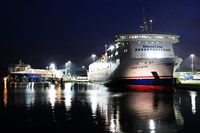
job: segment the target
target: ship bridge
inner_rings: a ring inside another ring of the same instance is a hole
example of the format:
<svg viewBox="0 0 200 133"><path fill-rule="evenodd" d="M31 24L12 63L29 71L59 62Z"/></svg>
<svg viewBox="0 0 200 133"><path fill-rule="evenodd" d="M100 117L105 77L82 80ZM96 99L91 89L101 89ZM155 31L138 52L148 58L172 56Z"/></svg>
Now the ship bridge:
<svg viewBox="0 0 200 133"><path fill-rule="evenodd" d="M131 58L173 58L175 57L174 52L172 45L173 44L179 43L179 37L178 35L162 34L120 34L116 40L116 44L115 42L116 48L116 53L119 52L119 55L122 56L126 55L130 55ZM108 54L109 54L111 58L113 54L112 49L110 53L109 51ZM117 51L117 47L119 47L118 49ZM120 58L118 57L116 56L116 58Z"/></svg>
<svg viewBox="0 0 200 133"><path fill-rule="evenodd" d="M119 36L116 41L119 42L126 42L130 41L143 42L143 41L148 42L146 41L150 42L154 42L155 44L155 42L159 43L160 42L172 44L179 43L179 36L177 35L161 34L123 34L119 35Z"/></svg>

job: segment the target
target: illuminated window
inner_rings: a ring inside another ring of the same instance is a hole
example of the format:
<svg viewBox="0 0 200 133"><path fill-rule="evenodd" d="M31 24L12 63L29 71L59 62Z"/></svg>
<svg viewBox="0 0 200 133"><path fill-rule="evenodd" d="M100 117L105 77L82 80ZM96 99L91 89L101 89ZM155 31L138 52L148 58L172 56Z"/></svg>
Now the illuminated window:
<svg viewBox="0 0 200 133"><path fill-rule="evenodd" d="M114 45L117 47L115 48L119 48L119 45L118 44Z"/></svg>
<svg viewBox="0 0 200 133"><path fill-rule="evenodd" d="M121 36L121 39L126 39L126 37L125 36Z"/></svg>

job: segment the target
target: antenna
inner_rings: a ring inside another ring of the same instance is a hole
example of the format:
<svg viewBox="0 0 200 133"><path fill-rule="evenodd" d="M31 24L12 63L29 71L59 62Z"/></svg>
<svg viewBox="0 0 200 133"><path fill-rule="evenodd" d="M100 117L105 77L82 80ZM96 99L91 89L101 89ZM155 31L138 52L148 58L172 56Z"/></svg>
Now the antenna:
<svg viewBox="0 0 200 133"><path fill-rule="evenodd" d="M20 66L22 64L22 60L20 58L19 63Z"/></svg>
<svg viewBox="0 0 200 133"><path fill-rule="evenodd" d="M148 27L145 16L145 11L143 6L142 10L143 8L143 26L141 26L143 34L144 33L148 33Z"/></svg>
<svg viewBox="0 0 200 133"><path fill-rule="evenodd" d="M145 21L145 20L144 7L142 9L142 13L143 25Z"/></svg>
<svg viewBox="0 0 200 133"><path fill-rule="evenodd" d="M107 45L105 45L105 53L107 53Z"/></svg>
<svg viewBox="0 0 200 133"><path fill-rule="evenodd" d="M152 26L153 20L151 19L146 19L145 16L145 10L143 6L142 10L143 16L143 25L139 27L141 28L143 33L148 33L149 31L149 26L150 28L150 33L154 32L151 30L153 30Z"/></svg>

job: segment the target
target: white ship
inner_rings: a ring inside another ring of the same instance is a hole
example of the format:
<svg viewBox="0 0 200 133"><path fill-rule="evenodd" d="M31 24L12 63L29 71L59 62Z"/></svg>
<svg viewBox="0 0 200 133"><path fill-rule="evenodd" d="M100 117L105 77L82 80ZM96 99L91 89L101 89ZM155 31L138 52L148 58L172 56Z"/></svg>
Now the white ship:
<svg viewBox="0 0 200 133"><path fill-rule="evenodd" d="M63 71L51 69L46 70L48 69L36 69L30 68L32 67L28 64L25 64L20 61L19 64L15 64L9 67L8 69L8 73L11 80L12 81L17 81L19 82L28 81L26 82L31 81L46 81L57 80L61 79L63 75L62 72Z"/></svg>
<svg viewBox="0 0 200 133"><path fill-rule="evenodd" d="M175 35L161 34L150 34L145 33L141 34L122 34L118 36L114 44L107 48L104 54L100 59L93 63L89 65L88 76L89 81L106 81L118 86L120 84L126 85L129 88L137 89L142 90L153 89L158 90L171 89L171 86L173 86L174 79L173 74L178 67L181 63L182 59L175 56L172 44L173 45L179 42L179 36Z"/></svg>

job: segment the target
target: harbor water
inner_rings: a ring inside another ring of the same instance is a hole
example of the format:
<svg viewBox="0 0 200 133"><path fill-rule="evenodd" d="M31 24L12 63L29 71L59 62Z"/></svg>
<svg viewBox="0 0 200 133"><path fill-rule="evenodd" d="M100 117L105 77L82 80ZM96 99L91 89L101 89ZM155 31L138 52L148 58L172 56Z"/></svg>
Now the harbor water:
<svg viewBox="0 0 200 133"><path fill-rule="evenodd" d="M187 133L200 132L200 93L196 91L176 90L173 92L139 92L127 91L113 92L108 88L101 84L89 83L71 83L57 84L30 82L29 83L9 84L2 84L0 90L0 116L1 130L7 132L11 131L36 132L56 132L79 133L83 132L86 133L90 132L95 133Z"/></svg>

